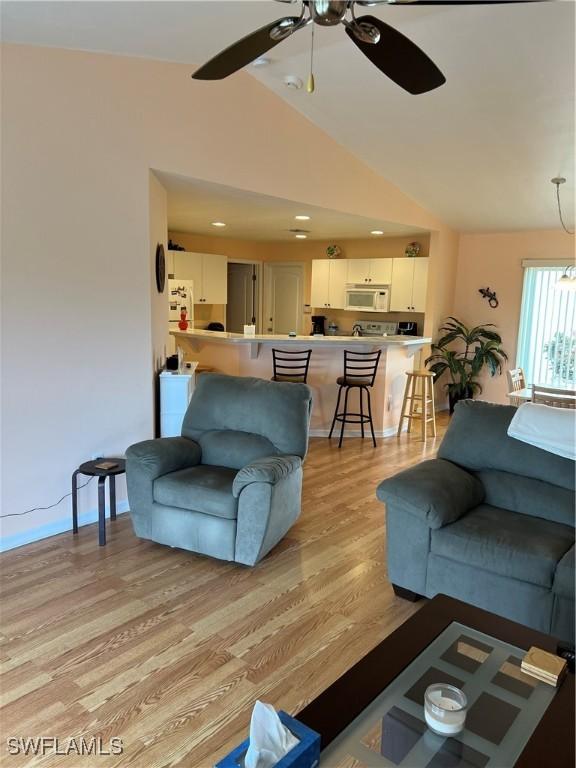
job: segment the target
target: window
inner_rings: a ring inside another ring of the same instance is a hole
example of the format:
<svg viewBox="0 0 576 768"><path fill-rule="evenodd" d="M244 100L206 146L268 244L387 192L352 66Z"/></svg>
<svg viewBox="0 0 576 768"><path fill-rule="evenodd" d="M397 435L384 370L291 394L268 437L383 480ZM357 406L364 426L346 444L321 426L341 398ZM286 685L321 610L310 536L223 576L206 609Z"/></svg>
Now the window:
<svg viewBox="0 0 576 768"><path fill-rule="evenodd" d="M568 264L525 261L523 265L525 269L517 355L517 366L523 368L528 385L538 384L561 388L575 389L576 367L576 291L558 287L558 282Z"/></svg>

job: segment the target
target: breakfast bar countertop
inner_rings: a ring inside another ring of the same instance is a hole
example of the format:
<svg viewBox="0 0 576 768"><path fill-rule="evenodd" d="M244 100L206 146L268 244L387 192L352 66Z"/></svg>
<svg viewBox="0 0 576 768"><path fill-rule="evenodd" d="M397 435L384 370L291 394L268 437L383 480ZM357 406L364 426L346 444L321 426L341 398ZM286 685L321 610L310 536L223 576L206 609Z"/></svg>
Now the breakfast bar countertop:
<svg viewBox="0 0 576 768"><path fill-rule="evenodd" d="M407 347L417 345L421 346L432 342L430 337L407 336L403 335L375 336L320 336L302 335L294 336L271 334L257 334L253 336L246 336L242 334L194 329L183 331L177 330L169 331L174 337L192 340L197 339L210 340L216 342L222 342L258 344L296 344L301 345L305 344L322 345L347 345L356 344L360 345L393 346Z"/></svg>

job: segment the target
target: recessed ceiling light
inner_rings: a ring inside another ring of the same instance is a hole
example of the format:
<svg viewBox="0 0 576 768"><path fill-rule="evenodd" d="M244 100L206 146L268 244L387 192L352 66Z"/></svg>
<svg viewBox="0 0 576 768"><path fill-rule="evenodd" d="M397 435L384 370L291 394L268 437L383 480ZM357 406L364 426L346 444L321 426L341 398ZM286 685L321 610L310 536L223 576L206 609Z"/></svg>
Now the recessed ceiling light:
<svg viewBox="0 0 576 768"><path fill-rule="evenodd" d="M310 220L311 217L307 215L296 215L294 218L297 220L302 221L306 221Z"/></svg>
<svg viewBox="0 0 576 768"><path fill-rule="evenodd" d="M385 233L381 230L372 230L371 233L373 235L382 235Z"/></svg>
<svg viewBox="0 0 576 768"><path fill-rule="evenodd" d="M306 239L307 237L307 235L305 234L297 234L296 233L295 238L300 239Z"/></svg>
<svg viewBox="0 0 576 768"><path fill-rule="evenodd" d="M224 222L216 221L212 222L211 221L211 225L215 227L225 227L226 225Z"/></svg>

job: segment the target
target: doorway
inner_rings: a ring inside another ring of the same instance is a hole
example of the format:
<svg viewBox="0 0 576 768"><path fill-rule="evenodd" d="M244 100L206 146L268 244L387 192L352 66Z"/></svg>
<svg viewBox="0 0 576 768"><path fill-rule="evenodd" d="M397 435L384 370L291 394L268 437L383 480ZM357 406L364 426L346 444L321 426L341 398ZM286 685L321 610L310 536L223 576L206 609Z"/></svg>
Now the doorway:
<svg viewBox="0 0 576 768"><path fill-rule="evenodd" d="M264 268L264 301L263 332L283 335L291 332L302 333L304 284L304 266L300 263L265 263Z"/></svg>
<svg viewBox="0 0 576 768"><path fill-rule="evenodd" d="M244 325L253 324L257 326L257 332L259 328L259 274L260 268L258 264L246 262L228 262L227 271L226 331L236 333L243 333Z"/></svg>

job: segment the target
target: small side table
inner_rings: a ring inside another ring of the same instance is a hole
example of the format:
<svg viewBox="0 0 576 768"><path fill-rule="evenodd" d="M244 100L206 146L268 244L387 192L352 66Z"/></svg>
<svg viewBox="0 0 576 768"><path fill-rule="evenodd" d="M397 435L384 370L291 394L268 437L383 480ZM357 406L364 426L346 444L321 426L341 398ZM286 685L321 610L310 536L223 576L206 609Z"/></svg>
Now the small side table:
<svg viewBox="0 0 576 768"><path fill-rule="evenodd" d="M77 486L77 475L98 476L98 514L99 536L99 545L103 547L106 543L105 504L105 480L109 477L110 520L116 520L116 497L115 476L125 473L125 460L118 458L99 458L99 459L83 463L72 475L72 499L73 533L78 534ZM98 468L96 465L107 461L113 462L118 465L109 469Z"/></svg>

